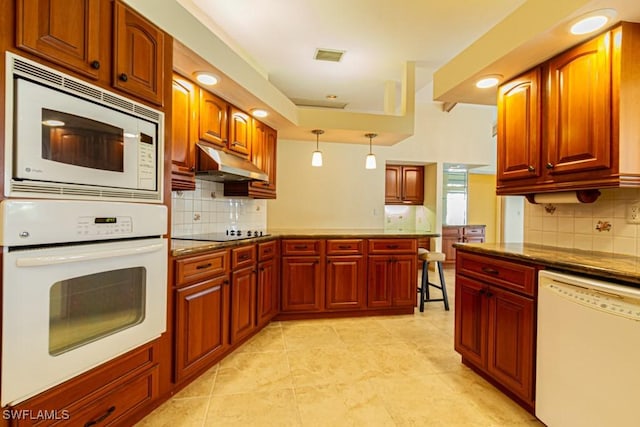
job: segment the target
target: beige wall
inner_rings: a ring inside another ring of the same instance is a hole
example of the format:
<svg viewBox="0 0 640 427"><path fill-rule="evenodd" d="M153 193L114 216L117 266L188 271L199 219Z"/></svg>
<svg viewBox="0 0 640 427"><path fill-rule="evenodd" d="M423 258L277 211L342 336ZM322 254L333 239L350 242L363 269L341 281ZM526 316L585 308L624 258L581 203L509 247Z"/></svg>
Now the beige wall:
<svg viewBox="0 0 640 427"><path fill-rule="evenodd" d="M470 173L468 176L468 218L467 222L470 224L486 224L485 235L485 241L491 243L496 242L497 212L497 204L498 202L495 189L496 183L495 175L477 174Z"/></svg>
<svg viewBox="0 0 640 427"><path fill-rule="evenodd" d="M269 228L367 228L384 226L384 162L401 162L419 164L436 163L427 167L426 177L437 182L427 183L427 208L433 211L433 231L441 230L441 210L442 162L452 162L478 164L493 164L495 160L495 142L490 133L496 110L492 107L465 105L458 105L449 113L443 112L439 103L416 104L416 124L414 136L391 147L372 147L377 157L378 168L374 170L363 169L368 147L363 135L363 144L341 144L331 143L330 131L320 137L320 149L323 153L324 166L316 169L310 165L311 155L316 143L285 140L278 140L278 171L277 184L278 198L268 202L267 224Z"/></svg>

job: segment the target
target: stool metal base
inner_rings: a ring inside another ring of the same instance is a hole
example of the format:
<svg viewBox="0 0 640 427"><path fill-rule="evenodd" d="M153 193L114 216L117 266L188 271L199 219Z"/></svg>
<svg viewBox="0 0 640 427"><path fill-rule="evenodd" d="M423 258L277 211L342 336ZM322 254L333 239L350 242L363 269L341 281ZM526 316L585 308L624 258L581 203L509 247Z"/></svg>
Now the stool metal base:
<svg viewBox="0 0 640 427"><path fill-rule="evenodd" d="M421 286L417 289L420 296L420 301L419 308L420 312L424 312L424 302L434 302L443 301L445 310L449 312L449 307L448 296L444 277L443 268L441 261L435 261L441 285L438 285L429 281L428 274L428 267L429 261L424 260L422 266ZM430 286L441 290L442 292L443 298L430 298L429 291Z"/></svg>

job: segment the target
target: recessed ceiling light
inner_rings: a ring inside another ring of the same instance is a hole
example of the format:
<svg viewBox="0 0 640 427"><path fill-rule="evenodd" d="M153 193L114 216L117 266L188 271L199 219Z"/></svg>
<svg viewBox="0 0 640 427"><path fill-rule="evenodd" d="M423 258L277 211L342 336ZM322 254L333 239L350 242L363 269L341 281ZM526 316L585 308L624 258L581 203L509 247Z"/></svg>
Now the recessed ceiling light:
<svg viewBox="0 0 640 427"><path fill-rule="evenodd" d="M586 15L581 16L578 20L574 21L570 28L570 32L575 35L580 35L592 33L602 28L615 17L617 13L614 9L602 9L591 12Z"/></svg>
<svg viewBox="0 0 640 427"><path fill-rule="evenodd" d="M333 100L337 99L338 96L337 95L329 94L330 95L326 95L327 100L328 99Z"/></svg>
<svg viewBox="0 0 640 427"><path fill-rule="evenodd" d="M50 119L42 122L45 126L54 127L56 127L65 126L65 122L64 122L60 120Z"/></svg>
<svg viewBox="0 0 640 427"><path fill-rule="evenodd" d="M494 87L499 83L503 76L499 75L489 75L479 79L476 83L476 87L483 89L488 88Z"/></svg>
<svg viewBox="0 0 640 427"><path fill-rule="evenodd" d="M252 110L251 111L251 112L254 117L263 118L268 116L268 112L266 110L257 108Z"/></svg>
<svg viewBox="0 0 640 427"><path fill-rule="evenodd" d="M201 83L205 85L212 86L218 83L219 79L218 77L211 73L207 72L197 72L196 74L195 72L196 80Z"/></svg>

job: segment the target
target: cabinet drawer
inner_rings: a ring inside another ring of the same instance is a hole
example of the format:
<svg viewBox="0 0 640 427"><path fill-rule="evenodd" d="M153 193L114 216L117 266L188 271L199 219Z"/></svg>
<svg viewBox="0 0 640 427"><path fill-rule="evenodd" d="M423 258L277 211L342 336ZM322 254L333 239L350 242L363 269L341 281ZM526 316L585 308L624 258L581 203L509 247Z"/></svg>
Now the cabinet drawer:
<svg viewBox="0 0 640 427"><path fill-rule="evenodd" d="M417 239L369 239L369 254L404 253L417 253Z"/></svg>
<svg viewBox="0 0 640 427"><path fill-rule="evenodd" d="M327 244L326 250L328 255L343 255L358 254L362 254L364 246L364 241L361 239L331 239L333 240L327 240L326 246Z"/></svg>
<svg viewBox="0 0 640 427"><path fill-rule="evenodd" d="M495 258L463 252L458 252L456 270L457 274L462 274L476 278L494 284L532 296L534 295L536 280L536 268L531 266Z"/></svg>
<svg viewBox="0 0 640 427"><path fill-rule="evenodd" d="M48 412L56 410L59 417L69 414L72 425L82 425L107 413L111 406L116 406L105 419L104 423L110 423L134 407L156 397L158 393L157 343L143 346L74 379L68 381L17 405L14 409L21 411L27 410L34 414ZM53 420L38 419L25 419L20 421L14 420L12 425L49 425ZM143 381L148 385L145 398L139 399L140 389L139 381ZM120 394L127 399L122 403L117 401Z"/></svg>
<svg viewBox="0 0 640 427"><path fill-rule="evenodd" d="M463 234L466 236L483 236L484 234L484 227L464 227L463 230Z"/></svg>
<svg viewBox="0 0 640 427"><path fill-rule="evenodd" d="M129 380L112 387L101 396L94 396L86 401L84 406L76 408L69 408L69 413L72 422L80 421L79 425L119 425L137 409L155 399L159 393L159 370L157 365L148 371Z"/></svg>
<svg viewBox="0 0 640 427"><path fill-rule="evenodd" d="M282 256L297 255L319 255L321 251L321 241L316 239L311 240L307 239L288 239L282 241Z"/></svg>
<svg viewBox="0 0 640 427"><path fill-rule="evenodd" d="M462 234L462 227L456 226L443 226L442 229L442 233L443 237L445 236L450 237L454 237L461 236Z"/></svg>
<svg viewBox="0 0 640 427"><path fill-rule="evenodd" d="M256 245L254 244L252 245L244 246L237 248L232 249L231 262L231 266L232 270L235 270L243 268L254 265L256 262Z"/></svg>
<svg viewBox="0 0 640 427"><path fill-rule="evenodd" d="M224 250L212 253L176 260L176 285L179 286L213 277L227 273L229 269L229 254L228 250Z"/></svg>
<svg viewBox="0 0 640 427"><path fill-rule="evenodd" d="M273 258L277 253L277 247L278 241L276 240L258 244L258 260L261 261Z"/></svg>

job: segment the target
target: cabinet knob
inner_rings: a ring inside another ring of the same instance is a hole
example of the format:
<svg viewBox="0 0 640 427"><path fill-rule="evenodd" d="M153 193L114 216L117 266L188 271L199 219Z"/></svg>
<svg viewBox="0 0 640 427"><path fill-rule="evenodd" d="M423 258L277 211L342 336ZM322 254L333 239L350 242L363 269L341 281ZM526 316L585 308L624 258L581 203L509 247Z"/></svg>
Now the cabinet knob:
<svg viewBox="0 0 640 427"><path fill-rule="evenodd" d="M535 167L531 165L528 166L528 171L531 173L535 172Z"/></svg>
<svg viewBox="0 0 640 427"><path fill-rule="evenodd" d="M96 60L95 60L90 63L91 68L95 69L96 70L100 69L100 62Z"/></svg>
<svg viewBox="0 0 640 427"><path fill-rule="evenodd" d="M555 166L551 163L547 163L546 166L547 169L553 169L554 167Z"/></svg>
<svg viewBox="0 0 640 427"><path fill-rule="evenodd" d="M127 82L128 81L128 77L126 73L122 73L119 75L119 79L124 82Z"/></svg>

